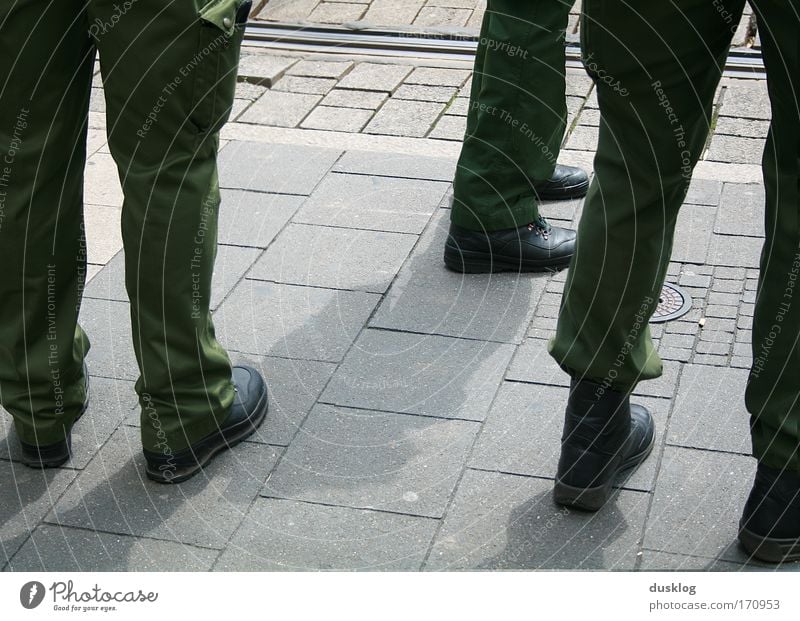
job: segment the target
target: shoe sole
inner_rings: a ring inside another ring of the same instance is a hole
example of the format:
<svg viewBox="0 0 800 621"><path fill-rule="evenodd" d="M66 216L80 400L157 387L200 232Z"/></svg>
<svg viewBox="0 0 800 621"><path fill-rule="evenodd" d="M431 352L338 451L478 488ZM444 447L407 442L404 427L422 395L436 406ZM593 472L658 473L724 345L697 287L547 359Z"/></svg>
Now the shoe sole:
<svg viewBox="0 0 800 621"><path fill-rule="evenodd" d="M221 432L218 443L212 447L194 464L166 472L175 472L173 476L164 476L164 471L152 469L148 464L146 468L146 476L152 481L163 484L174 484L181 483L191 478L200 472L215 456L224 451L232 448L255 433L264 420L268 411L268 394L266 390L256 407L257 414L253 418L249 418L238 425Z"/></svg>
<svg viewBox="0 0 800 621"><path fill-rule="evenodd" d="M570 200L584 197L587 193L590 185L590 181L586 181L573 186L569 186L558 191L547 192L547 190L536 193L539 200L544 201Z"/></svg>
<svg viewBox="0 0 800 621"><path fill-rule="evenodd" d="M452 271L460 273L481 273L516 272L556 272L568 267L573 255L552 259L533 262L529 261L523 262L518 259L505 257L499 255L472 251L459 250L446 246L444 257L445 266Z"/></svg>
<svg viewBox="0 0 800 621"><path fill-rule="evenodd" d="M740 521L739 530L739 541L746 552L755 559L770 563L779 563L796 561L800 560L800 538L785 539L766 537L757 534L749 530Z"/></svg>
<svg viewBox="0 0 800 621"><path fill-rule="evenodd" d="M652 451L655 443L655 434L646 448L623 461L605 485L589 488L579 488L568 485L556 479L554 487L554 501L560 505L586 511L595 512L604 506L612 492L614 486L624 474L624 480L632 474L635 469L645 461Z"/></svg>

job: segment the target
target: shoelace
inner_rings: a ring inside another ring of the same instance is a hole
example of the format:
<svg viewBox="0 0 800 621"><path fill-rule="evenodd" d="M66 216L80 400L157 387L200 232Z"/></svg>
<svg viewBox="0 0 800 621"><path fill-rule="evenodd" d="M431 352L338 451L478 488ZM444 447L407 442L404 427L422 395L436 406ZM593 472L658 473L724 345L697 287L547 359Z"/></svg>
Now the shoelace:
<svg viewBox="0 0 800 621"><path fill-rule="evenodd" d="M545 240L549 239L549 235L551 230L551 227L544 217L539 216L536 220L528 224L528 230L533 232L537 236L541 235Z"/></svg>

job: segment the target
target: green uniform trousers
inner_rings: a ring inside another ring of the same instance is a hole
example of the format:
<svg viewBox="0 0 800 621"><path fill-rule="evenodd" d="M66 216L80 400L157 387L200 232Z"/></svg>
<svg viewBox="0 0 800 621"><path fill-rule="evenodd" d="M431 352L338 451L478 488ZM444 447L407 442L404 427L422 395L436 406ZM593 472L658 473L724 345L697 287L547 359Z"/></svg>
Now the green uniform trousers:
<svg viewBox="0 0 800 621"><path fill-rule="evenodd" d="M566 127L565 76L565 49L564 34L573 0L488 0L475 62L466 133L455 177L452 222L471 230L497 230L523 226L539 217L534 183L549 180L554 170Z"/></svg>
<svg viewBox="0 0 800 621"><path fill-rule="evenodd" d="M552 355L572 376L585 377L617 390L631 391L640 380L658 377L663 367L650 339L648 321L656 305L671 254L675 224L694 167L704 147L709 130L713 99L732 37L741 16L744 0L684 0L630 4L614 0L585 0L582 27L584 64L596 82L602 119L593 179L578 230L577 251L567 279L556 335L550 346ZM800 301L795 286L800 268L800 203L797 196L800 178L800 116L798 104L800 85L798 0L754 0L763 45L773 117L763 158L763 172L766 189L766 233L752 337L754 360L746 391L746 404L751 416L754 455L768 466L800 471L800 381Z"/></svg>
<svg viewBox="0 0 800 621"><path fill-rule="evenodd" d="M98 50L105 94L108 143L119 173L124 193L122 226L134 348L141 375L136 384L142 407L142 436L145 449L171 453L216 430L229 411L234 397L229 358L216 340L209 309L219 201L216 159L219 130L227 119L233 99L245 11L241 0L61 0L54 2L15 0L0 7L0 264L0 402L12 415L21 441L42 446L59 441L79 413L86 397L83 361L90 343L77 322L87 267L83 226L83 173L86 155L87 119L95 55ZM112 371L95 369L99 376Z"/></svg>

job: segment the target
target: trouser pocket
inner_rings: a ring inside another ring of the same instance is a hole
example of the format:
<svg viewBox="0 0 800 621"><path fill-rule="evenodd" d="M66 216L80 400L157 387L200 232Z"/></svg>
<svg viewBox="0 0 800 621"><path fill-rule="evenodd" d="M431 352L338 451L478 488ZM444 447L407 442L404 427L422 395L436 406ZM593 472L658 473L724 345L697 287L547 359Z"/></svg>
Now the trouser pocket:
<svg viewBox="0 0 800 621"><path fill-rule="evenodd" d="M197 53L192 60L197 67L194 84L193 106L190 118L201 134L217 133L229 118L235 94L240 50L246 24L253 0L213 0L198 13L198 28L199 32Z"/></svg>

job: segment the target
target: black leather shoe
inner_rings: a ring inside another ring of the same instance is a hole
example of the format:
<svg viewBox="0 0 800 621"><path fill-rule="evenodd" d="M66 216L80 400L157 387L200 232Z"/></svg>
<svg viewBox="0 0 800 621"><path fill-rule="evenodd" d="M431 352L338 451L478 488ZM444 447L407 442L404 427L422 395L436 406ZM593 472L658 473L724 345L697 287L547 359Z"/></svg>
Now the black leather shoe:
<svg viewBox="0 0 800 621"><path fill-rule="evenodd" d="M575 167L558 164L557 165L551 178L545 182L539 183L534 186L534 190L540 200L563 200L579 198L585 196L589 187L589 175L582 169Z"/></svg>
<svg viewBox="0 0 800 621"><path fill-rule="evenodd" d="M21 460L26 466L36 469L53 468L61 466L68 461L71 456L71 432L74 425L84 414L88 408L89 402L89 375L88 370L84 364L84 373L86 389L86 399L80 412L66 433L65 438L53 444L37 446L20 441L21 449Z"/></svg>
<svg viewBox="0 0 800 621"><path fill-rule="evenodd" d="M236 445L253 434L264 420L268 409L268 393L266 385L260 374L255 369L245 366L235 366L233 370L233 380L236 392L234 403L229 414L218 430L186 448L169 455L144 450L147 477L159 483L179 483L185 481L198 473L217 454Z"/></svg>
<svg viewBox="0 0 800 621"><path fill-rule="evenodd" d="M742 546L751 556L761 561L776 563L800 560L800 473L779 470L759 464L757 470L754 484L745 506L739 526L739 539Z"/></svg>
<svg viewBox="0 0 800 621"><path fill-rule="evenodd" d="M599 510L607 500L618 475L624 472L630 472L645 460L652 450L655 438L655 427L649 411L640 405L631 405L627 394L606 389L599 384L587 380L579 381L573 379L566 413L561 452L555 483L554 498L558 504L589 511Z"/></svg>
<svg viewBox="0 0 800 621"><path fill-rule="evenodd" d="M551 227L542 217L538 221L522 227L487 232L470 230L451 223L449 235L445 245L444 258L445 265L451 270L463 273L489 273L505 271L527 272L554 271L567 267L574 253L575 247L575 231L557 227Z"/></svg>

